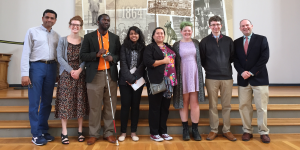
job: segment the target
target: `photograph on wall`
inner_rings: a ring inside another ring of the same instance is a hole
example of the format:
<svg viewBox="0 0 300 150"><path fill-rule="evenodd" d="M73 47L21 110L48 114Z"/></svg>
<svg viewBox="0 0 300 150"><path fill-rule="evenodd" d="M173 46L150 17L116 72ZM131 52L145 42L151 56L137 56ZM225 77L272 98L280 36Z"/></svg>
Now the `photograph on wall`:
<svg viewBox="0 0 300 150"><path fill-rule="evenodd" d="M97 21L99 15L105 13L106 13L106 0L82 0L82 17L84 22L83 29L96 29L98 28Z"/></svg>
<svg viewBox="0 0 300 150"><path fill-rule="evenodd" d="M192 30L194 30L194 22L193 17L189 17L173 16L169 16L159 15L157 18L157 26L164 28L165 32L165 38L164 42L165 42L171 45L178 41L182 39L182 36L180 32L180 23L184 21L187 21L192 23L193 25ZM192 39L194 36L194 32L192 35Z"/></svg>
<svg viewBox="0 0 300 150"><path fill-rule="evenodd" d="M178 40L177 34L176 34L172 18L171 16L160 15L158 16L157 17L157 26L160 27L164 28L165 32L165 38L164 42L169 44L171 45Z"/></svg>
<svg viewBox="0 0 300 150"><path fill-rule="evenodd" d="M224 0L195 0L194 4L195 11L194 9L195 17L195 39L200 40L210 34L211 34L211 30L209 27L209 18L216 15L220 16L222 19L222 28L221 30L222 34L228 35L227 26L226 14Z"/></svg>
<svg viewBox="0 0 300 150"><path fill-rule="evenodd" d="M126 37L128 30L131 26L135 26L139 28L140 28L144 35L146 44L150 44L151 43L151 39L152 31L154 30L155 26L155 15L147 14L147 0L133 1L116 0L117 7L116 10L116 33L120 38L121 45Z"/></svg>
<svg viewBox="0 0 300 150"><path fill-rule="evenodd" d="M147 5L148 3L147 9L148 7L148 13L151 14L163 15L182 16L192 16L193 0L148 0Z"/></svg>
<svg viewBox="0 0 300 150"><path fill-rule="evenodd" d="M105 1L106 5L106 9L105 13L109 15L110 19L110 26L108 30L113 33L117 33L115 31L115 0L105 0L106 2Z"/></svg>
<svg viewBox="0 0 300 150"><path fill-rule="evenodd" d="M181 31L180 28L180 24L183 22L191 22L193 24L192 31L193 29L192 39L194 36L194 18L192 17L182 17L174 16L172 17L172 21L174 29L174 30L177 36L177 39L180 40L182 39L182 36L180 32Z"/></svg>

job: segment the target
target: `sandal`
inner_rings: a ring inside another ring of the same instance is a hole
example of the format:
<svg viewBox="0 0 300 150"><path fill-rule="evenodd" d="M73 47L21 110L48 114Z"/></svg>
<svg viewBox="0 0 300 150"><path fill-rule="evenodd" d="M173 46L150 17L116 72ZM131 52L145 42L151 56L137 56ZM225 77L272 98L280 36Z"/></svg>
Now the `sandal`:
<svg viewBox="0 0 300 150"><path fill-rule="evenodd" d="M84 142L85 141L85 137L83 136L82 132L78 132L78 141L80 142Z"/></svg>
<svg viewBox="0 0 300 150"><path fill-rule="evenodd" d="M70 144L69 143L68 136L69 135L63 135L61 132L61 140L62 144ZM67 143L67 142L68 142L68 143Z"/></svg>

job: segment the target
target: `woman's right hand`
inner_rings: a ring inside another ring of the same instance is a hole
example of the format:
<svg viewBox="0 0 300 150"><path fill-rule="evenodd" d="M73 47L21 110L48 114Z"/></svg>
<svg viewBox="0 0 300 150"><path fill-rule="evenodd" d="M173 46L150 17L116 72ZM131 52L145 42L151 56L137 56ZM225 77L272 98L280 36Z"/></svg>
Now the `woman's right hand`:
<svg viewBox="0 0 300 150"><path fill-rule="evenodd" d="M167 56L166 55L164 59L163 59L165 63L165 64L169 64L170 62L170 58Z"/></svg>

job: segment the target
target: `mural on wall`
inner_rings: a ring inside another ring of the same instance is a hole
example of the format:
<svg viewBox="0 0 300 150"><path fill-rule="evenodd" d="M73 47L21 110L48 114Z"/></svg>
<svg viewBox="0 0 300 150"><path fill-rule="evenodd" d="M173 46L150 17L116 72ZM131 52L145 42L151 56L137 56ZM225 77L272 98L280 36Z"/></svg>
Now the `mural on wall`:
<svg viewBox="0 0 300 150"><path fill-rule="evenodd" d="M166 33L164 42L168 43L172 45L175 42L181 39L180 30L180 23L183 21L194 21L190 18L193 18L193 0L148 0L148 13L151 14L153 13L153 9L156 14L157 18L157 26L163 27L164 28Z"/></svg>
<svg viewBox="0 0 300 150"><path fill-rule="evenodd" d="M97 19L100 14L106 13L106 7L105 0L82 0L82 17L84 22L83 29L87 30L90 29L97 29Z"/></svg>
<svg viewBox="0 0 300 150"><path fill-rule="evenodd" d="M163 15L167 15L184 16L191 16L192 14L192 6L193 0L148 0L148 13L152 14Z"/></svg>
<svg viewBox="0 0 300 150"><path fill-rule="evenodd" d="M115 0L81 0L82 2L82 17L84 22L83 29L85 30L85 34L89 33L96 30L98 27L97 20L98 22L98 16L105 13L109 15L111 20L110 25L109 31L115 33Z"/></svg>
<svg viewBox="0 0 300 150"><path fill-rule="evenodd" d="M182 35L180 33L180 23L184 21L188 21L192 23L194 28L195 24L194 26L194 18L192 17L184 17L172 16L172 19L175 32L178 38L178 39L182 39ZM194 37L194 33L193 31L192 37Z"/></svg>
<svg viewBox="0 0 300 150"><path fill-rule="evenodd" d="M222 26L223 24L221 31L223 34L228 35L227 32L227 23L226 16L225 5L223 0L195 0L194 2L195 14L194 12L195 24L195 32L194 30L195 35L195 39L201 40L203 38L211 33L211 29L209 27L209 18L215 15L217 15L221 17L223 21L222 22Z"/></svg>
<svg viewBox="0 0 300 150"><path fill-rule="evenodd" d="M116 33L120 38L120 42L122 43L126 36L129 28L132 26L136 26L141 29L144 35L146 44L150 44L151 42L151 38L152 32L156 26L155 23L155 14L147 14L147 0L132 1L116 0L116 23L117 27L116 29Z"/></svg>
<svg viewBox="0 0 300 150"><path fill-rule="evenodd" d="M111 24L109 31L117 34L120 38L120 42L123 43L128 31L131 26L137 26L142 30L144 35L146 44L151 43L152 33L155 27L159 26L164 28L166 33L165 38L165 42L172 44L182 38L180 32L180 23L183 21L189 21L194 25L193 29L194 31L192 36L198 40L200 40L212 32L209 28L208 21L211 16L218 15L223 19L222 33L228 35L227 28L227 24L225 6L224 0L137 0L76 0L76 7L75 11L82 15L84 22L83 28L86 34L96 30L98 28L97 21L99 15L105 13L110 16ZM82 3L82 10L79 10L78 4Z"/></svg>

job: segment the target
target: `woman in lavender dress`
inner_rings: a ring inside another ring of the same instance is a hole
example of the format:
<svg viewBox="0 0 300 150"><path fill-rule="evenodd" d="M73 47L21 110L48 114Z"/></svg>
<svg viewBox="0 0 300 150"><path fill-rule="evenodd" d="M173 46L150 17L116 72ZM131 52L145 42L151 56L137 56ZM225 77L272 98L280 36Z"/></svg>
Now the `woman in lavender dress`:
<svg viewBox="0 0 300 150"><path fill-rule="evenodd" d="M192 24L189 22L182 22L180 25L181 33L183 38L179 42L174 43L173 47L175 52L177 56L175 60L178 85L174 89L173 104L176 109L179 109L180 114L183 126L183 140L189 140L190 138L189 133L188 120L188 116L189 104L191 109L192 130L192 134L195 140L200 141L201 137L198 131L198 123L200 115L199 102L203 102L205 100L204 85L202 71L202 67L200 57L199 46L199 42L196 40L191 38L193 32L192 29Z"/></svg>

